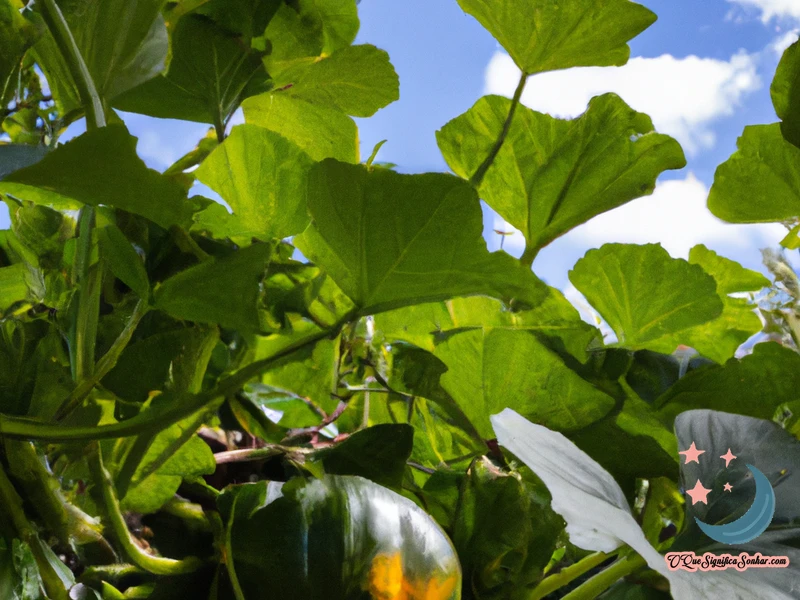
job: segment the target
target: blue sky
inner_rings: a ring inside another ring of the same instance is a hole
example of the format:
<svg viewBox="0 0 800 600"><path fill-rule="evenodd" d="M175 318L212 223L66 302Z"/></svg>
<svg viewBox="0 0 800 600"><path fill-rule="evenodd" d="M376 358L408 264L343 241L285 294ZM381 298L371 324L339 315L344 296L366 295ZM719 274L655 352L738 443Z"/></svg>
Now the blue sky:
<svg viewBox="0 0 800 600"><path fill-rule="evenodd" d="M731 154L744 125L776 121L769 96L769 86L782 49L796 38L795 28L800 28L800 0L639 0L658 15L658 22L631 42L632 60L625 68L574 69L535 76L528 83L523 101L533 108L568 118L582 113L590 96L614 90L635 109L650 114L658 130L678 138L687 152L688 168L664 174L654 195L633 202L572 231L541 252L533 268L549 284L568 290L567 270L589 249L607 242L660 242L675 256L686 257L690 246L701 242L752 268L761 268L759 248L778 245L783 229L777 225L736 226L719 223L705 208L705 199L716 166ZM387 50L400 77L400 100L367 119L359 119L363 156L367 157L376 142L387 139L377 159L397 163L402 172L447 171L435 141L435 131L470 107L484 93L512 94L518 76L512 63L492 37L453 0L362 0L360 5L361 29L356 43L370 43ZM201 124L157 120L137 115L124 115L131 132L139 138L139 153L152 168L162 169L191 148L208 128ZM492 232L493 228L512 229L486 207L486 239L491 250L499 248L500 237ZM521 235L507 237L504 248L514 255L522 251ZM77 123L63 139L80 133L82 126ZM7 217L0 214L0 226L7 226Z"/></svg>

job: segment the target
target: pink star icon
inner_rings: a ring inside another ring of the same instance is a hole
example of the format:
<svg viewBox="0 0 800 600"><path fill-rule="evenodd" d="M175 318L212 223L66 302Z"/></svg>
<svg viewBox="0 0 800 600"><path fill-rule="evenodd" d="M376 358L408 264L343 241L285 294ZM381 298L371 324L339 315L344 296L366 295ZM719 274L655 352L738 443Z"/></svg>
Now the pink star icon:
<svg viewBox="0 0 800 600"><path fill-rule="evenodd" d="M720 458L724 459L726 463L726 468L727 468L732 460L737 458L734 454L733 456L731 449L729 448L726 454L720 456Z"/></svg>
<svg viewBox="0 0 800 600"><path fill-rule="evenodd" d="M693 441L689 449L684 451L680 451L678 454L685 455L686 460L684 464L688 464L692 462L699 463L699 455L706 452L703 450L697 450L695 443Z"/></svg>
<svg viewBox="0 0 800 600"><path fill-rule="evenodd" d="M732 486L728 483L724 484L724 491L729 492L733 491L732 490Z"/></svg>
<svg viewBox="0 0 800 600"><path fill-rule="evenodd" d="M688 495L692 498L692 505L696 504L697 502L701 502L707 505L707 496L711 491L710 489L706 489L698 479L695 485L691 490L687 490L686 493Z"/></svg>

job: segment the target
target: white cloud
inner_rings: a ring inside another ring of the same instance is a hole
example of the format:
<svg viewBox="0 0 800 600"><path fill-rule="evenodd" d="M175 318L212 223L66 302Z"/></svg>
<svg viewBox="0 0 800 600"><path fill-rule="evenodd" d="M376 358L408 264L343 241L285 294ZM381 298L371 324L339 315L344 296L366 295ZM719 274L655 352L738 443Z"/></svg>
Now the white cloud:
<svg viewBox="0 0 800 600"><path fill-rule="evenodd" d="M675 258L687 258L690 248L702 242L712 248L745 248L774 246L785 236L786 230L781 224L729 224L718 219L707 210L706 203L709 189L690 172L684 179L660 181L652 195L634 200L616 209L599 215L574 229L553 244L585 248L590 248L613 242L642 244L659 243ZM520 232L507 223L501 217L495 216L493 223L494 229L513 233L504 239L504 249L513 255L519 255L525 247L524 238Z"/></svg>
<svg viewBox="0 0 800 600"><path fill-rule="evenodd" d="M781 35L772 42L769 47L778 59L782 56L785 50L792 44L798 40L798 30L791 30Z"/></svg>
<svg viewBox="0 0 800 600"><path fill-rule="evenodd" d="M785 18L800 19L800 1L796 0L727 0L743 7L753 9L760 11L762 22L767 23L774 18Z"/></svg>
<svg viewBox="0 0 800 600"><path fill-rule="evenodd" d="M608 242L638 243L660 243L674 257L688 257L689 249L700 242L713 247L745 247L775 245L786 233L785 228L778 224L752 225L738 225L725 223L711 214L706 207L708 188L690 172L685 179L663 181L657 185L655 192L650 196L635 200L623 206L598 216L567 234L570 242L595 247Z"/></svg>
<svg viewBox="0 0 800 600"><path fill-rule="evenodd" d="M156 167L167 167L173 164L180 156L177 152L176 148L170 144L165 143L159 134L154 129L147 129L139 133L139 139L137 149L138 154L145 159L150 159L154 163Z"/></svg>
<svg viewBox="0 0 800 600"><path fill-rule="evenodd" d="M692 56L677 58L667 54L654 58L633 57L626 66L577 68L540 74L530 77L521 102L534 109L560 117L576 117L585 111L588 102L593 96L614 91L633 108L650 115L657 130L675 136L689 154L714 146L715 136L711 125L715 120L732 114L745 95L762 87L757 72L758 55L739 52L728 61ZM519 72L508 54L497 52L487 66L485 86L486 93L512 95L519 78Z"/></svg>

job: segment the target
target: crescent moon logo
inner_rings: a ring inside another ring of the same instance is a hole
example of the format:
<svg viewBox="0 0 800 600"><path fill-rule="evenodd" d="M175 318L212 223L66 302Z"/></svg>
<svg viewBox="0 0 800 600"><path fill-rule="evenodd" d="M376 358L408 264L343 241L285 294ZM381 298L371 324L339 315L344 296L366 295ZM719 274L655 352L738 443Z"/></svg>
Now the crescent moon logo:
<svg viewBox="0 0 800 600"><path fill-rule="evenodd" d="M776 507L776 501L774 489L765 475L753 465L747 464L746 466L753 475L756 486L755 496L752 504L745 514L734 521L723 525L710 525L695 517L697 524L704 533L715 541L730 545L744 544L751 541L763 533L769 526L773 518Z"/></svg>

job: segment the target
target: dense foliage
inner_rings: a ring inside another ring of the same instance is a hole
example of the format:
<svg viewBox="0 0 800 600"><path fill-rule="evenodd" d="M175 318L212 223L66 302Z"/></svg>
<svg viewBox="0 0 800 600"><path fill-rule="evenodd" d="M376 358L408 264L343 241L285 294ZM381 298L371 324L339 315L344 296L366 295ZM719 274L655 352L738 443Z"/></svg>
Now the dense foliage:
<svg viewBox="0 0 800 600"><path fill-rule="evenodd" d="M0 189L12 226L0 234L0 599L347 599L400 600L584 598L794 598L800 572L800 419L800 284L780 251L766 255L774 282L698 244L683 261L656 245L609 244L587 252L568 275L613 333L604 336L530 269L540 248L592 217L652 192L660 173L686 165L680 145L614 94L597 96L576 120L557 119L519 104L528 75L570 67L624 65L629 41L654 22L655 14L628 0L458 0L502 45L523 72L513 99L489 95L442 127L436 140L453 173L401 174L372 156L361 161L356 122L399 98L399 80L384 50L353 43L359 26L356 0L36 0L0 0ZM734 223L784 222L787 250L800 248L800 42L787 49L771 89L780 124L747 127L733 156L718 169L707 205L715 215ZM726 472L737 492L696 507L683 500L688 468L677 455L692 439L713 451L736 442L742 460L759 464L776 490L777 506L772 528L747 549L793 557L783 572L668 574L659 562L666 549L722 551L697 529L693 516L719 523L747 509L753 486L743 465ZM209 124L209 134L162 174L145 166L123 121L126 112ZM481 199L526 236L521 259L485 247ZM81 119L87 132L61 144L58 136ZM230 208L196 194L198 181L215 191ZM751 352L739 347L761 331ZM239 108L246 123L231 126Z"/></svg>

